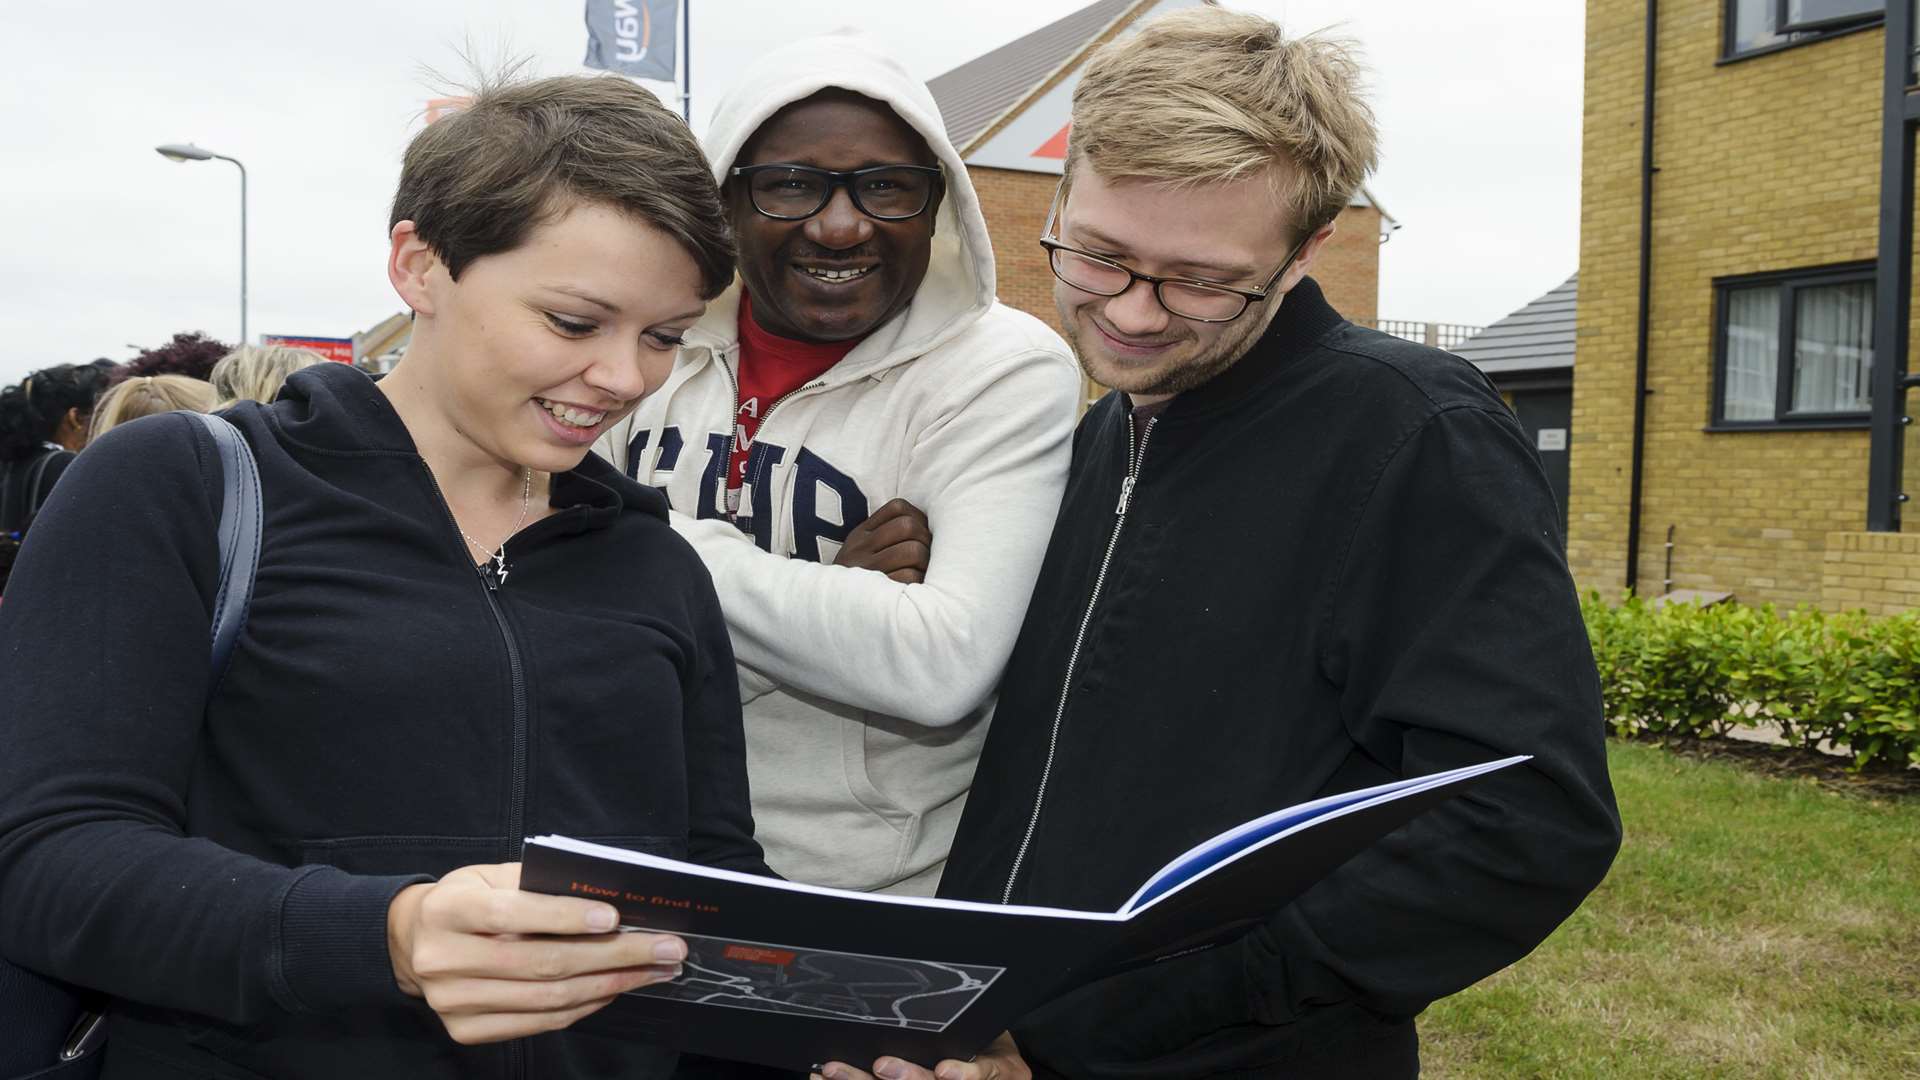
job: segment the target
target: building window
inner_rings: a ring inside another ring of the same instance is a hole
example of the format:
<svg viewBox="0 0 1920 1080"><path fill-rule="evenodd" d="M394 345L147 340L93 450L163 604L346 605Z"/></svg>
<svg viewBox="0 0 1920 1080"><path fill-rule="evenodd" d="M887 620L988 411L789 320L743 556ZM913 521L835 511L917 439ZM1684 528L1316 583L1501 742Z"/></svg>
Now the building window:
<svg viewBox="0 0 1920 1080"><path fill-rule="evenodd" d="M1849 266L1740 277L1716 282L1718 319L1714 426L1727 428L1857 425L1867 422L1873 353L1874 269L1870 263Z"/></svg>
<svg viewBox="0 0 1920 1080"><path fill-rule="evenodd" d="M1729 58L1805 42L1879 22L1884 18L1885 0L1726 0L1724 55Z"/></svg>

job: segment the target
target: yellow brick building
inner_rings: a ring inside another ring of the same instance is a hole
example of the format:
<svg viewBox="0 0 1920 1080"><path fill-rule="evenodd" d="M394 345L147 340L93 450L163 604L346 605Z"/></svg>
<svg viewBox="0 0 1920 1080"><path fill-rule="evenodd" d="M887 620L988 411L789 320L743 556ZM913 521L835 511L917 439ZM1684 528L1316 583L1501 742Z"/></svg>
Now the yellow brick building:
<svg viewBox="0 0 1920 1080"><path fill-rule="evenodd" d="M1654 49L1650 283L1638 581L1627 581L1639 297L1643 109L1648 35L1647 0L1588 0L1580 275L1567 551L1578 582L1611 593L1629 584L1646 596L1687 588L1731 593L1739 601L1892 611L1920 605L1920 535L1908 514L1907 536L1865 532L1869 441L1865 403L1878 232L1884 31L1872 0L1809 1L1802 7L1838 10L1846 17L1805 33L1779 34L1774 0L1668 0L1659 4ZM1906 460L1920 469L1920 446L1909 431Z"/></svg>

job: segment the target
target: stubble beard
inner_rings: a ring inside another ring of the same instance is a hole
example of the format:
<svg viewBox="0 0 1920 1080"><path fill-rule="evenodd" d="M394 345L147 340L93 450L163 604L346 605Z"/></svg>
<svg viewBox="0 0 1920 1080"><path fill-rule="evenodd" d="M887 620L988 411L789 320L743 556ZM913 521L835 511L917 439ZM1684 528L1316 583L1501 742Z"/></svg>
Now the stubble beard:
<svg viewBox="0 0 1920 1080"><path fill-rule="evenodd" d="M1140 385L1118 385L1135 381L1124 376L1135 373L1110 353L1101 353L1114 369L1103 376L1089 360L1089 355L1102 347L1097 339L1098 330L1083 330L1078 311L1061 311L1061 322L1067 340L1084 375L1097 384L1135 395L1157 397L1171 396L1198 388L1225 372L1250 350L1256 335L1234 324L1234 332L1226 333L1192 356L1174 360L1170 366L1153 372L1137 372L1152 380ZM1116 374L1123 377L1108 382Z"/></svg>

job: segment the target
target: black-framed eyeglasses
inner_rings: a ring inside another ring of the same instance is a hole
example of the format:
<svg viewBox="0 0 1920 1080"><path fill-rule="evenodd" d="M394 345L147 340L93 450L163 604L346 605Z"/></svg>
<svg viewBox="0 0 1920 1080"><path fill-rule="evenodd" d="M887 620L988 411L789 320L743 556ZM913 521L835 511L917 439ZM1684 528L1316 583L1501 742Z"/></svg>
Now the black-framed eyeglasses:
<svg viewBox="0 0 1920 1080"><path fill-rule="evenodd" d="M1312 236L1311 230L1291 250L1261 288L1251 290L1177 277L1147 275L1115 260L1066 245L1055 238L1055 228L1067 188L1064 181L1057 190L1039 244L1048 252L1050 268L1058 279L1076 289L1096 296L1113 297L1125 293L1137 280L1149 283L1157 300L1170 314L1196 322L1221 323L1235 321L1252 303L1264 301Z"/></svg>
<svg viewBox="0 0 1920 1080"><path fill-rule="evenodd" d="M845 186L857 210L877 220L896 221L911 219L927 211L943 177L940 168L915 165L886 165L850 171L832 171L787 162L732 168L730 175L744 180L755 211L776 220L804 220L826 208L835 187Z"/></svg>

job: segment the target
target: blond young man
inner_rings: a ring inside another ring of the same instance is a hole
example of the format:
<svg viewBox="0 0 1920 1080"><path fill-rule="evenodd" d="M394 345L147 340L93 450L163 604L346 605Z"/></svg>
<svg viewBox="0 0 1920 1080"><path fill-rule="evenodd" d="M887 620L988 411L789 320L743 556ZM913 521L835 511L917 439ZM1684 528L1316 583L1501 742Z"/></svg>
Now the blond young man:
<svg viewBox="0 0 1920 1080"><path fill-rule="evenodd" d="M1070 161L1046 236L1062 321L1086 372L1114 390L1079 425L1066 495L942 882L942 896L1112 911L1163 861L1224 828L1305 798L1520 753L1534 757L1391 835L1240 938L1083 987L1029 1015L1011 1033L1025 1066L1000 1051L979 1074L1067 1077L1413 1077L1418 1071L1415 1013L1528 953L1598 884L1619 844L1619 825L1604 762L1597 679L1562 553L1553 497L1533 451L1489 383L1463 360L1346 323L1306 276L1375 156L1375 129L1348 52L1324 39L1288 40L1268 21L1209 7L1168 16L1095 56L1075 94ZM879 1076L920 1077L926 1072L882 1061Z"/></svg>

